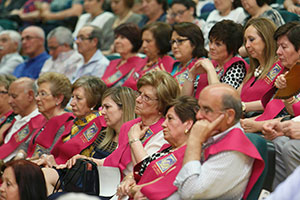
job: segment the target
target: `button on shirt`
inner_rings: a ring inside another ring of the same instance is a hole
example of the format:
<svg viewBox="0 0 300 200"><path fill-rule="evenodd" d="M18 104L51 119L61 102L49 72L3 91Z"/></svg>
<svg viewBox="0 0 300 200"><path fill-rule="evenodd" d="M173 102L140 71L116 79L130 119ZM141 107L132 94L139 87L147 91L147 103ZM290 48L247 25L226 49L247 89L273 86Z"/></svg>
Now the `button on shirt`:
<svg viewBox="0 0 300 200"><path fill-rule="evenodd" d="M17 66L13 73L13 75L17 77L18 78L23 77L27 77L35 79L37 79L41 70L41 69L45 62L50 56L45 52L44 52L39 55L24 62Z"/></svg>
<svg viewBox="0 0 300 200"><path fill-rule="evenodd" d="M90 60L85 64L78 68L75 74L72 79L72 82L76 82L74 81L82 76L87 76L91 75L96 76L101 78L103 75L109 63L109 60L102 54L100 50L97 50Z"/></svg>

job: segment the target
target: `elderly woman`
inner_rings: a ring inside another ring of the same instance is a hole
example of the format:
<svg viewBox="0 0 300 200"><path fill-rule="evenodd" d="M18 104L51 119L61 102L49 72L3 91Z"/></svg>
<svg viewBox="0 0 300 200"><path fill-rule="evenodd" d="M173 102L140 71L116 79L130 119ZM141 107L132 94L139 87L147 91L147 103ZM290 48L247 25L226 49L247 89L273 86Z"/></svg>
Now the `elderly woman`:
<svg viewBox="0 0 300 200"><path fill-rule="evenodd" d="M47 200L47 192L44 177L40 167L35 164L25 160L18 160L16 161L11 161L5 164L1 167L2 177L2 183L0 189L0 199L13 200Z"/></svg>
<svg viewBox="0 0 300 200"><path fill-rule="evenodd" d="M142 41L143 39L142 48L147 57L144 60L144 64L137 68L135 70L128 79L124 82L123 86L131 87L136 90L136 84L139 78L143 76L144 74L154 70L163 70L169 72L171 72L174 62L175 62L173 58L167 55L170 50L171 50L171 46L169 42L170 41L172 29L171 26L163 22L155 22L145 26L142 30Z"/></svg>
<svg viewBox="0 0 300 200"><path fill-rule="evenodd" d="M198 82L197 89L195 95L196 98L198 98L200 92L203 88L209 84L217 83L221 82L226 83L232 86L237 89L243 81L244 77L246 76L247 70L248 65L242 58L235 56L243 42L243 29L241 25L237 24L230 20L223 20L223 21L216 23L211 30L209 34L209 50L210 48L209 54L211 61L208 59L202 59L196 62L196 63L191 69L188 74L188 79L185 80L182 90L184 94L189 95L193 95L194 86L197 75L200 74L200 78L196 82Z"/></svg>
<svg viewBox="0 0 300 200"><path fill-rule="evenodd" d="M9 99L8 93L8 89L11 83L17 79L13 76L9 75L0 75L0 143L4 142L3 141L3 133L9 128L11 123L13 120L15 115L14 114L12 110L12 109L8 103L8 97Z"/></svg>
<svg viewBox="0 0 300 200"><path fill-rule="evenodd" d="M19 147L19 151L17 154L16 159L26 158L26 157L30 158L35 159L39 158L42 154L48 154L52 150L53 146L68 126L72 124L73 117L72 113L65 112L64 109L68 103L71 96L71 84L69 80L65 75L54 72L48 72L40 76L37 81L38 91L36 97L36 101L39 112L44 115L46 120L42 126L33 134L30 141L23 144Z"/></svg>
<svg viewBox="0 0 300 200"><path fill-rule="evenodd" d="M142 43L140 30L136 24L131 23L127 23L119 26L114 30L115 35L115 39L114 43L115 51L120 54L121 58L119 59L112 60L107 67L102 79L108 87L114 86L121 85L127 80L130 75L135 69L140 67L143 63L143 59L137 56L137 53Z"/></svg>
<svg viewBox="0 0 300 200"><path fill-rule="evenodd" d="M184 82L188 77L188 72L194 65L198 58L207 57L207 52L204 47L204 39L201 31L199 27L193 23L187 22L176 24L173 26L173 30L170 42L171 43L172 51L174 56L178 62L174 63L173 69L172 70L171 75L177 79L178 83L182 86Z"/></svg>
<svg viewBox="0 0 300 200"><path fill-rule="evenodd" d="M165 120L162 125L163 128L164 138L169 144L164 145L159 152L153 154L145 158L134 167L134 176L127 176L122 182L118 190L119 197L126 195L133 196L138 199L144 197L148 199L164 199L169 196L177 190L173 183L177 174L181 168L187 141L190 130L196 120L196 114L199 108L195 98L187 96L181 96L175 100L169 105ZM170 163L162 173L156 173L155 170L156 170L155 166L161 166L158 164L170 159Z"/></svg>
<svg viewBox="0 0 300 200"><path fill-rule="evenodd" d="M72 108L72 112L76 118L74 119L73 123L68 126L54 145L51 151L49 156L44 156L36 162L40 165L52 166L57 164L61 164L65 163L68 159L85 149L93 143L96 139L103 127L102 115L98 110L101 105L102 96L107 87L101 79L93 76L83 76L75 81L72 86L72 99L70 104Z"/></svg>

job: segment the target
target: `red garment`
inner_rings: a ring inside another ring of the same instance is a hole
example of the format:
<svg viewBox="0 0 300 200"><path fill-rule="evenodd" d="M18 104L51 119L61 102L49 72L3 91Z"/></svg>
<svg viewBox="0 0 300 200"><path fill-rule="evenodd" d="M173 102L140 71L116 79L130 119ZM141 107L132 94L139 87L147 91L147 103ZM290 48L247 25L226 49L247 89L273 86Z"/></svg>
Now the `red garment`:
<svg viewBox="0 0 300 200"><path fill-rule="evenodd" d="M300 102L298 102L292 105L294 113L295 117L296 116L300 115Z"/></svg>
<svg viewBox="0 0 300 200"><path fill-rule="evenodd" d="M13 111L10 111L6 113L0 118L0 128L2 126L4 122L6 122L7 119L12 113L13 115Z"/></svg>

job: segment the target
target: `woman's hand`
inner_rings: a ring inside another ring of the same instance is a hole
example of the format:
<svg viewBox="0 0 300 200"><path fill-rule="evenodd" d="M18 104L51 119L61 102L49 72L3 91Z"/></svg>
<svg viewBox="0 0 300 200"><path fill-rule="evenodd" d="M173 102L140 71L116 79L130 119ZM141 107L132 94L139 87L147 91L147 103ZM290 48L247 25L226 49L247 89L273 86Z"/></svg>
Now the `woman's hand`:
<svg viewBox="0 0 300 200"><path fill-rule="evenodd" d="M285 74L282 74L277 77L275 83L275 87L279 89L283 89L287 87L286 78L284 77L288 74L288 70Z"/></svg>
<svg viewBox="0 0 300 200"><path fill-rule="evenodd" d="M207 73L208 70L212 68L214 69L214 67L209 59L201 59L199 60L198 60L190 70L189 73L189 77L193 79L195 79L198 74L202 74Z"/></svg>
<svg viewBox="0 0 300 200"><path fill-rule="evenodd" d="M144 136L149 127L147 126L142 126L142 122L139 123L135 124L130 128L130 129L128 133L128 137L129 141L133 140L140 139Z"/></svg>
<svg viewBox="0 0 300 200"><path fill-rule="evenodd" d="M131 195L129 196L134 197L134 199L140 200L144 200L148 199L140 192L142 191L140 191L143 186L144 185L136 185L133 187L131 187L130 192Z"/></svg>
<svg viewBox="0 0 300 200"><path fill-rule="evenodd" d="M120 199L120 200L125 196L129 196L130 194L130 188L136 185L136 183L132 175L127 175L124 179L120 184L118 187L117 192L118 199Z"/></svg>
<svg viewBox="0 0 300 200"><path fill-rule="evenodd" d="M52 168L50 167L57 166L57 164L53 155L49 155L43 154L40 158L40 159L33 161L31 161L37 164L37 165Z"/></svg>
<svg viewBox="0 0 300 200"><path fill-rule="evenodd" d="M68 160L65 164L59 165L57 167L58 169L67 168L69 169L73 167L76 163L77 159L81 159L79 158L85 159L89 159L89 157L82 155L78 154L74 156Z"/></svg>

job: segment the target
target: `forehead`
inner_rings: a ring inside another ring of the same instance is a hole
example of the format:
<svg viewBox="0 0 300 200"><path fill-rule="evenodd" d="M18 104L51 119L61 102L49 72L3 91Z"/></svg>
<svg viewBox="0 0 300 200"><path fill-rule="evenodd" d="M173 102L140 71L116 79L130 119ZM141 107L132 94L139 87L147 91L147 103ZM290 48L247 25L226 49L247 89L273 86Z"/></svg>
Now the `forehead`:
<svg viewBox="0 0 300 200"><path fill-rule="evenodd" d="M0 35L1 40L3 38L10 39L10 38L9 34L4 34Z"/></svg>
<svg viewBox="0 0 300 200"><path fill-rule="evenodd" d="M251 35L255 35L259 36L259 34L257 30L254 26L250 25L245 31L245 36Z"/></svg>
<svg viewBox="0 0 300 200"><path fill-rule="evenodd" d="M73 90L73 94L82 95L84 96L85 95L85 91L84 87L83 87L79 86L81 87L76 88Z"/></svg>
<svg viewBox="0 0 300 200"><path fill-rule="evenodd" d="M152 40L153 36L153 33L149 30L145 30L142 35L143 38L151 38Z"/></svg>
<svg viewBox="0 0 300 200"><path fill-rule="evenodd" d="M38 36L36 33L37 30L32 28L29 28L25 29L22 33L22 37L27 36Z"/></svg>
<svg viewBox="0 0 300 200"><path fill-rule="evenodd" d="M182 4L176 3L174 4L173 4L171 8L172 8L173 11L177 11L186 9L186 7Z"/></svg>
<svg viewBox="0 0 300 200"><path fill-rule="evenodd" d="M84 27L81 29L80 30L78 33L78 36L83 35L87 36L90 35L93 29L92 27L88 26L86 27Z"/></svg>
<svg viewBox="0 0 300 200"><path fill-rule="evenodd" d="M281 44L292 45L293 47L293 45L290 41L286 35L282 35L284 36L280 36L277 41L277 44Z"/></svg>
<svg viewBox="0 0 300 200"><path fill-rule="evenodd" d="M49 82L45 82L41 83L38 87L38 90L50 90L51 88L51 83Z"/></svg>
<svg viewBox="0 0 300 200"><path fill-rule="evenodd" d="M9 90L9 92L12 93L21 93L21 91L24 91L23 83L18 82L14 82L10 85Z"/></svg>
<svg viewBox="0 0 300 200"><path fill-rule="evenodd" d="M54 37L52 37L48 39L48 45L50 43L54 44L58 43L56 38Z"/></svg>
<svg viewBox="0 0 300 200"><path fill-rule="evenodd" d="M221 107L221 97L220 92L209 89L203 89L199 96L198 102L199 106L205 106L210 107L215 109Z"/></svg>
<svg viewBox="0 0 300 200"><path fill-rule="evenodd" d="M139 90L140 92L144 92L146 94L151 94L156 95L157 92L156 88L150 85L146 85L142 86Z"/></svg>

